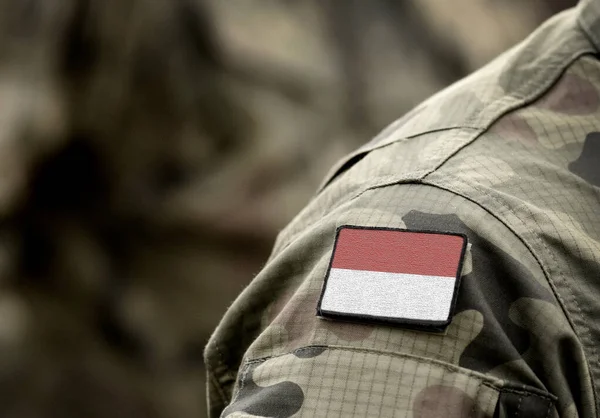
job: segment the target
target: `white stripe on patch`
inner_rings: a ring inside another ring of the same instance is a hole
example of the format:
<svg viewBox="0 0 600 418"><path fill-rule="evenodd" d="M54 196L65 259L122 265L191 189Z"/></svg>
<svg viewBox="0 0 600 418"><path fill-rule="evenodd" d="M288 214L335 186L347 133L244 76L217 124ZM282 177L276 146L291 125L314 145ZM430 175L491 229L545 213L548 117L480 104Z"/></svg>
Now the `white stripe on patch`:
<svg viewBox="0 0 600 418"><path fill-rule="evenodd" d="M456 277L418 275L412 274L331 268L326 287L321 303L321 310L332 313L338 312L348 314L411 319L423 321L444 321L448 319L450 313L456 281Z"/></svg>

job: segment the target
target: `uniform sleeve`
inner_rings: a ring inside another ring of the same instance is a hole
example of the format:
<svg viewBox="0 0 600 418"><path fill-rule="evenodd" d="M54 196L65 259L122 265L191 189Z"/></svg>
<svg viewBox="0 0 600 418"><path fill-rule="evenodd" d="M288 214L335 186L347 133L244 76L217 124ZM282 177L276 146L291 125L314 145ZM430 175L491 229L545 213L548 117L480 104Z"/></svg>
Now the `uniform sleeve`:
<svg viewBox="0 0 600 418"><path fill-rule="evenodd" d="M367 190L346 201L338 201L332 210L326 200L315 200L280 236L274 253L263 270L232 306L207 347L206 359L209 370L211 416L306 417L322 416L473 417L546 417L565 414L573 400L571 376L584 372L581 348L538 263L521 239L491 213L469 200L440 188L421 184L395 184ZM456 300L449 325L441 332L399 325L357 323L317 317L316 310L334 247L336 229L343 225L463 234L469 239Z"/></svg>

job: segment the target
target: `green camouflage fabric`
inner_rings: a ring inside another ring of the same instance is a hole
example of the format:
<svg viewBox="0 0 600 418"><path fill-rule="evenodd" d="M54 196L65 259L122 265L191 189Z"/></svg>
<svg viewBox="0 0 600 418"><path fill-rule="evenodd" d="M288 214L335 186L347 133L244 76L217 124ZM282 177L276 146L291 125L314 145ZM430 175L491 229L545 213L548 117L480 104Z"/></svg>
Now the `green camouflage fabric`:
<svg viewBox="0 0 600 418"><path fill-rule="evenodd" d="M600 318L600 131L600 2L587 0L574 9L552 18L522 43L471 76L432 97L333 168L319 193L279 236L267 265L232 305L206 347L209 410L212 417L313 417L317 416L474 417L598 417L598 411ZM453 320L443 334L379 325L361 325L317 318L316 307L332 250L337 226L352 225L460 232L470 240Z"/></svg>

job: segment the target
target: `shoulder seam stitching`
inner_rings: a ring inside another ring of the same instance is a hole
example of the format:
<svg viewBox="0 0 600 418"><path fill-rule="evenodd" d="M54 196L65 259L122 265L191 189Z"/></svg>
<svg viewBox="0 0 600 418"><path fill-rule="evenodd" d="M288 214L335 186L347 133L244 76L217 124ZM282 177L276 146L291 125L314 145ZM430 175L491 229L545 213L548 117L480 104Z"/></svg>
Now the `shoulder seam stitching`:
<svg viewBox="0 0 600 418"><path fill-rule="evenodd" d="M479 131L474 133L473 137L462 144L458 149L451 153L436 166L424 174L422 178L423 179L440 169L450 160L458 154L467 146L473 143L485 133L493 124L504 116L519 109L524 108L540 98L556 85L562 74L566 71L580 58L594 53L594 51L587 49L583 49L574 53L566 60L566 64L560 67L552 77L548 79L548 83L544 81L529 94L522 97L517 93L512 96L503 96L488 105L488 108L494 106L494 104L508 97L514 98L516 102L498 111L496 116L490 119L489 123ZM521 91L530 89L536 80L532 80L521 87Z"/></svg>

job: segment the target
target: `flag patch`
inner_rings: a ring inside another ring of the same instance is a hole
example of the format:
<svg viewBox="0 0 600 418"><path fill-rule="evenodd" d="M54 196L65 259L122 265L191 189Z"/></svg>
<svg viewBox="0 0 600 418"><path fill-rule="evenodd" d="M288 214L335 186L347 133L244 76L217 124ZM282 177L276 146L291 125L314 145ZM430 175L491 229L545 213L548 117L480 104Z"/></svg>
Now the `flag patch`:
<svg viewBox="0 0 600 418"><path fill-rule="evenodd" d="M467 240L463 234L453 233L350 226L343 226L338 228L333 252L316 313L325 318L374 323L394 323L416 328L443 331L451 320L459 286L462 266Z"/></svg>

